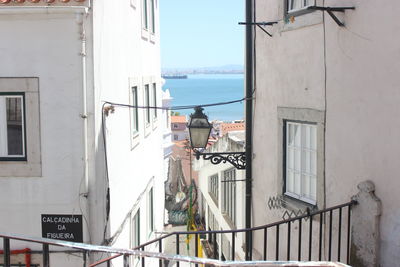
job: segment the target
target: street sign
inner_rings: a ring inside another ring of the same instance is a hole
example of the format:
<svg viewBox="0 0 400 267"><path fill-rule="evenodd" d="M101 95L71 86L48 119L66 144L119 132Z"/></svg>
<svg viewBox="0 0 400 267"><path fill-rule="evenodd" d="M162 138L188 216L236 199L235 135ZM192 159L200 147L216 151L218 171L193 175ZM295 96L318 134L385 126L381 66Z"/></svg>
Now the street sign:
<svg viewBox="0 0 400 267"><path fill-rule="evenodd" d="M82 219L82 215L67 215L41 214L42 233L42 237L47 238L67 241L76 242L83 242L83 234Z"/></svg>

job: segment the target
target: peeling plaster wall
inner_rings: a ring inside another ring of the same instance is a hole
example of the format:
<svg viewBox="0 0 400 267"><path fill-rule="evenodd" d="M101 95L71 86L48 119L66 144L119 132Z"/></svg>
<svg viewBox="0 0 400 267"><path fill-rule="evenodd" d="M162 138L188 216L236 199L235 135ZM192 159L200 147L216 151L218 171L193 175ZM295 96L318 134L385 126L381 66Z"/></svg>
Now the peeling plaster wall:
<svg viewBox="0 0 400 267"><path fill-rule="evenodd" d="M321 18L319 22L317 16L322 16L322 12L315 12L296 17L294 23L282 22L283 16L282 1L270 0L256 3L257 21L272 21L279 20L279 24L267 28L273 35L272 39L257 28L256 47L256 96L254 126L254 148L253 225L259 225L281 219L282 210L269 210L265 204L269 197L279 194L282 178L277 175L282 167L278 163L280 141L278 135L277 107L309 108L326 111L325 160L325 207L347 202L357 191L357 185L364 180L371 180L376 186L375 194L382 200L382 213L380 225L380 266L395 266L399 260L400 238L400 215L398 207L398 190L400 183L396 171L400 163L397 153L400 149L400 144L397 139L400 135L399 110L400 94L398 89L400 62L400 39L396 34L400 26L396 13L400 6L397 1L324 1L326 6L355 6L356 10L338 14L338 18L346 24L345 28L339 27L326 12L325 17L325 28ZM325 66L326 68L326 99L325 96ZM261 239L255 241L261 246Z"/></svg>

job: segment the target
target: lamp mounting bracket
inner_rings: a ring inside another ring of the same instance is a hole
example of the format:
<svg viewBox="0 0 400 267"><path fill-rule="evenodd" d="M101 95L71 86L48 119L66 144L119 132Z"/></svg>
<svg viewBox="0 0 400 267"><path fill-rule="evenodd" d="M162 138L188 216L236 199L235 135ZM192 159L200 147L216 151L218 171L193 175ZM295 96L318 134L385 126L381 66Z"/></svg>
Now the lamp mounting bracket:
<svg viewBox="0 0 400 267"><path fill-rule="evenodd" d="M258 27L264 32L271 37L272 37L272 34L271 34L262 27L265 26L263 27L268 26L273 26L273 25L278 23L277 21L274 21L270 22L239 22L239 25L256 25Z"/></svg>
<svg viewBox="0 0 400 267"><path fill-rule="evenodd" d="M197 150L195 150L195 155L197 160L199 160L201 156L203 160L210 160L212 164L216 165L220 163L224 163L228 162L234 166L235 168L240 169L242 170L246 168L246 161L245 152L228 152L206 153L202 153Z"/></svg>
<svg viewBox="0 0 400 267"><path fill-rule="evenodd" d="M342 27L344 26L344 23L340 21L337 17L333 12L340 12L344 13L346 9L347 10L354 10L355 8L354 6L350 7L328 7L314 6L310 6L306 8L310 10L315 10L326 11L339 26Z"/></svg>

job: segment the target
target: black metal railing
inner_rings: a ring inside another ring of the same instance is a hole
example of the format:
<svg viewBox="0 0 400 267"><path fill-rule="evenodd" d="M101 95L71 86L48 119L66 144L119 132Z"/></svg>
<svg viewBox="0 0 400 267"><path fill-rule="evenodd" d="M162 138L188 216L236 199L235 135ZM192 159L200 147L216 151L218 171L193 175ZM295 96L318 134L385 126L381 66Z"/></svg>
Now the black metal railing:
<svg viewBox="0 0 400 267"><path fill-rule="evenodd" d="M150 245L157 243L162 244L163 241L170 237L175 236L176 240L176 247L175 254L180 255L179 241L181 236L194 235L195 250L193 254L198 257L198 245L200 235L208 235L210 242L213 247L213 258L217 260L217 235L226 234L231 235L231 261L235 261L236 243L236 233L250 233L250 260L253 260L253 240L255 236L259 237L262 236L262 260L286 260L309 261L316 260L320 261L325 260L329 261L333 260L333 252L335 252L335 260L339 262L349 263L350 259L350 240L351 218L351 207L356 204L356 201L351 201L346 203L321 210L310 212L307 214L261 226L246 229L228 230L202 231L191 231L173 232L143 244L136 248L143 250ZM268 243L274 243L274 251L273 255L268 254ZM282 241L282 236L286 237L286 240ZM162 260L158 265L162 267ZM336 231L332 230L335 224ZM345 253L345 258L342 257L342 253ZM271 237L271 231L275 235ZM332 244L334 239L336 244ZM334 220L336 214L336 223ZM176 265L179 267L179 261ZM328 243L324 246L324 242ZM294 245L294 238L296 241Z"/></svg>
<svg viewBox="0 0 400 267"><path fill-rule="evenodd" d="M154 260L158 261L158 265L162 267L165 261L173 261L179 267L181 262L193 263L196 267L203 263L207 266L249 266L250 262L237 261L235 257L236 251L236 234L241 233L249 233L251 248L254 240L257 244L257 249L262 252L262 261L252 261L251 266L284 266L283 262L264 262L268 260L287 261L297 260L302 261L322 260L331 261L335 257L336 261L342 262L345 253L345 263L349 262L350 233L351 225L351 207L357 203L352 201L347 203L293 218L261 226L245 229L230 230L183 232L173 232L143 244L133 249L119 249L111 247L68 242L42 238L33 238L16 235L0 234L3 241L3 261L2 266L7 267L16 266L11 263L10 241L23 241L31 243L39 243L42 247L42 267L50 267L50 253L60 253L60 251L50 251L50 247L56 246L70 249L67 253L81 253L83 266L93 267L105 263L110 264L112 260L121 257L125 266L130 266L131 257L139 258L141 266L145 266L147 262L151 260L150 266L154 266ZM228 234L231 238L231 258L226 261L217 260L218 256L217 235ZM200 236L208 236L213 249L213 259L198 258ZM194 236L194 251L191 257L180 255L180 246L181 237ZM174 238L176 243L175 255L170 255L162 252L167 238ZM89 264L87 260L88 255L93 255L98 252L109 256L93 263ZM340 266L326 262L317 264L314 266ZM249 254L251 261L253 254L251 249ZM151 251L145 249L152 245ZM152 247L158 246L158 252Z"/></svg>

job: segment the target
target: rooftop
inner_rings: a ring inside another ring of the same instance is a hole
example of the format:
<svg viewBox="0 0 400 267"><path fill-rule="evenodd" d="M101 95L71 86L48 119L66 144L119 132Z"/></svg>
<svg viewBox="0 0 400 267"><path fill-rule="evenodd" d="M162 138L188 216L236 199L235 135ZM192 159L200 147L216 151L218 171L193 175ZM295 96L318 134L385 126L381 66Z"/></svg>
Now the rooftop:
<svg viewBox="0 0 400 267"><path fill-rule="evenodd" d="M180 116L171 116L171 122L174 123L186 123L186 116L182 115Z"/></svg>
<svg viewBox="0 0 400 267"><path fill-rule="evenodd" d="M245 129L245 123L243 122L239 123L222 123L220 126L220 130L221 136L222 136L229 132L234 131L240 131Z"/></svg>
<svg viewBox="0 0 400 267"><path fill-rule="evenodd" d="M87 5L82 3L87 2L88 4L89 0L88 0L0 0L0 7L5 5L10 6L61 6L82 5Z"/></svg>

